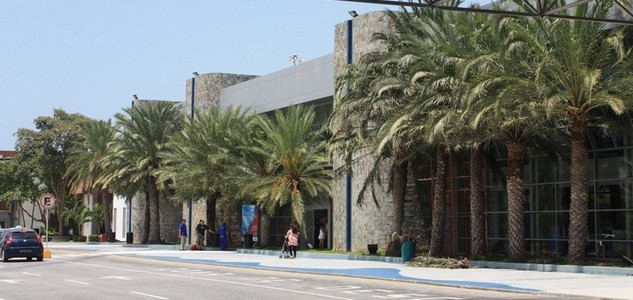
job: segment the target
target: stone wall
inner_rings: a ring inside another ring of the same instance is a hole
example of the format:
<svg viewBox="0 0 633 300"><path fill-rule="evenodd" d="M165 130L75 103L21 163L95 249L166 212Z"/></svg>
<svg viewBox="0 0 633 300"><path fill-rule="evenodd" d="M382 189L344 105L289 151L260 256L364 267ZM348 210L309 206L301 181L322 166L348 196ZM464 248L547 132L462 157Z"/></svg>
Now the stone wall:
<svg viewBox="0 0 633 300"><path fill-rule="evenodd" d="M254 75L232 74L224 73L209 73L205 74L199 74L195 79L195 89L194 106L197 111L205 111L212 107L219 105L220 91L224 88L258 77L259 76ZM184 105L183 106L184 114L190 116L191 114L191 105L192 99L191 90L193 78L186 80L186 85Z"/></svg>
<svg viewBox="0 0 633 300"><path fill-rule="evenodd" d="M384 251L390 239L390 229L393 218L391 195L385 192L386 186L376 188L376 195L379 205L374 204L370 193L366 195L366 200L361 204L357 204L358 194L373 163L373 157L365 157L354 166L352 178L352 222L351 245L352 251L367 251L367 244L378 244L379 248ZM352 30L352 61L356 62L365 54L380 49L381 45L371 42L372 35L377 32L389 32L389 20L384 12L372 12L357 17L351 20ZM343 176L334 180L332 192L333 216L331 233L333 250L346 251L346 195L347 189L346 178ZM348 27L348 21L336 25L335 30L334 56L335 76L341 73L347 63ZM334 167L336 168L342 165L342 160L335 160ZM388 182L388 175L384 174L384 182ZM388 166L383 169L388 170Z"/></svg>

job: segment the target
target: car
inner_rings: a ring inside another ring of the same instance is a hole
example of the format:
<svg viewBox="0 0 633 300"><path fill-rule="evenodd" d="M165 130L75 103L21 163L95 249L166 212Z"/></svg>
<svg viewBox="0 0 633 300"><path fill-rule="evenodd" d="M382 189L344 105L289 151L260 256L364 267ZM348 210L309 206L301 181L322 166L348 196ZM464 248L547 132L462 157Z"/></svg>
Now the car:
<svg viewBox="0 0 633 300"><path fill-rule="evenodd" d="M10 258L23 257L30 261L34 258L42 262L44 253L42 240L39 234L35 230L21 227L14 227L12 228L6 229L2 232L2 236L0 238L0 256L3 262L7 262Z"/></svg>

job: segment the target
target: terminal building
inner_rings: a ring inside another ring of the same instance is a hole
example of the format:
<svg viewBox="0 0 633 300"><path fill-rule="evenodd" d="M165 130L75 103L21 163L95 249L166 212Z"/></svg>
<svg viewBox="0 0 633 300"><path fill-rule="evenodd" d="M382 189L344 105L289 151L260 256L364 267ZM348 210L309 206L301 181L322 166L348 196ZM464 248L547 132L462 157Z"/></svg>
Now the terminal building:
<svg viewBox="0 0 633 300"><path fill-rule="evenodd" d="M227 107L231 105L249 107L256 113L267 113L296 104L310 105L315 109L321 121L325 121L334 107L334 82L337 75L346 64L357 62L363 54L376 50L379 46L371 42L372 33L389 31L388 17L382 12L370 12L334 25L333 53L262 76L243 74L211 73L197 75L187 80L183 108L184 112L214 106ZM607 258L633 257L633 142L625 136L606 136L595 133L588 136L591 164L589 221L590 239L587 248L587 256L599 256ZM370 165L367 161L356 166L350 181L344 178L335 180L329 202L306 207L305 228L308 234L307 241L315 246L314 231L319 231L315 225L325 221L329 234L327 244L329 248L341 251L367 251L367 244L376 244L383 252L391 238L392 212L391 196L382 189L380 207L369 201L360 206L355 203ZM525 166L525 189L526 251L535 255L566 255L570 191L569 165L561 159L556 165L536 157L528 157ZM470 249L469 190L468 161L453 160L450 164L447 197L447 229L446 254L453 256L468 256ZM505 254L507 241L507 199L502 178L488 171L486 186L486 221L488 249L491 253ZM422 193L421 197L407 197L405 217L418 233L423 233L430 225L422 215L428 215L432 180L424 181L419 178L412 180L409 194ZM115 204L115 224L118 239L125 239L125 231L135 230L125 213L130 213L133 219L135 208L128 212L129 203L120 198ZM205 219L208 209L204 203L195 202L191 205L185 204L182 209L182 217L189 220ZM272 231L278 239L282 237L290 222L289 213L280 212L273 223ZM496 159L503 164L505 153L498 153ZM170 234L172 228L166 227L161 231ZM237 224L241 216L235 216ZM416 185L422 186L414 192Z"/></svg>

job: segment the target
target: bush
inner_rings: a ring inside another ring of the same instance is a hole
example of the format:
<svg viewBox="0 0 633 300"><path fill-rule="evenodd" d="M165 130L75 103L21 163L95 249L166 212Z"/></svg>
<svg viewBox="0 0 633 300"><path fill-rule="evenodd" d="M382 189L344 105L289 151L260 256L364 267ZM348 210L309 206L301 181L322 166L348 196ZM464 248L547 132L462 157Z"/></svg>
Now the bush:
<svg viewBox="0 0 633 300"><path fill-rule="evenodd" d="M99 242L100 240L100 235L89 235L88 238L88 242Z"/></svg>
<svg viewBox="0 0 633 300"><path fill-rule="evenodd" d="M445 268L454 269L465 268L469 268L469 263L467 258L462 258L458 259L452 258L439 258L424 256L419 256L406 263L407 265L417 267Z"/></svg>

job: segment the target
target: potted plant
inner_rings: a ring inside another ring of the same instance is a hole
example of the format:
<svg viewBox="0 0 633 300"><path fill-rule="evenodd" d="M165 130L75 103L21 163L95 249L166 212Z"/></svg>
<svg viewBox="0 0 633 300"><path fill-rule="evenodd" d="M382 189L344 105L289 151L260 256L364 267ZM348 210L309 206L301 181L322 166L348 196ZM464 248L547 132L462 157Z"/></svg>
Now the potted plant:
<svg viewBox="0 0 633 300"><path fill-rule="evenodd" d="M376 255L378 250L378 245L376 244L368 244L367 247L368 251L370 255Z"/></svg>

